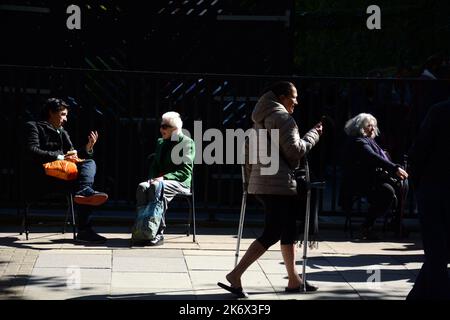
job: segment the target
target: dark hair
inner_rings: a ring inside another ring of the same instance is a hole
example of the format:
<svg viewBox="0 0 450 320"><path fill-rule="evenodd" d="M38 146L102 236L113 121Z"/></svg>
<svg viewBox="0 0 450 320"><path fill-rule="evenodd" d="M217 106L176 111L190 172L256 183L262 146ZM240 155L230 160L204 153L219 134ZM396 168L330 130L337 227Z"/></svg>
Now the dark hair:
<svg viewBox="0 0 450 320"><path fill-rule="evenodd" d="M294 84L290 82L286 81L279 81L269 86L265 91L265 92L272 91L278 98L283 95L286 96L290 96L292 92L292 88L295 88Z"/></svg>
<svg viewBox="0 0 450 320"><path fill-rule="evenodd" d="M57 98L51 98L47 99L41 111L41 118L42 120L46 120L50 117L50 112L54 112L52 113L58 112L62 110L68 109L68 105L64 100Z"/></svg>

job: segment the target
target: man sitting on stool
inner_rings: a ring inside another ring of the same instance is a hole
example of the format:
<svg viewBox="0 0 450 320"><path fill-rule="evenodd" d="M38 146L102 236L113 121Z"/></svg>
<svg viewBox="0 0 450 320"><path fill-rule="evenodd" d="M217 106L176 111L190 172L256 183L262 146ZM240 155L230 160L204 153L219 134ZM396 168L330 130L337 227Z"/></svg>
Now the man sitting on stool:
<svg viewBox="0 0 450 320"><path fill-rule="evenodd" d="M57 192L74 192L74 202L78 205L77 212L77 224L78 230L77 241L101 243L107 240L93 231L89 223L89 217L92 211L90 206L97 206L103 204L109 196L105 193L97 192L92 189L96 172L96 165L93 159L93 148L98 138L98 132L90 132L86 146L80 153L84 161L77 162L78 178L73 181L60 180L46 175L42 164L58 160L75 160L79 158L73 146L68 133L64 130L63 125L67 121L68 111L68 105L62 99L51 98L46 101L41 113L42 121L28 121L25 126L26 146L27 176L32 183L26 184L28 195L38 196L46 193Z"/></svg>

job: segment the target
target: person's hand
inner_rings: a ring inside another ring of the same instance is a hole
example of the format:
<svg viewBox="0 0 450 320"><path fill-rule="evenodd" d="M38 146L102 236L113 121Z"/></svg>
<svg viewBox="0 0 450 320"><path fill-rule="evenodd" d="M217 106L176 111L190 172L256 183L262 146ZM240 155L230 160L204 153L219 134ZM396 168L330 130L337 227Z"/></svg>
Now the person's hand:
<svg viewBox="0 0 450 320"><path fill-rule="evenodd" d="M398 168L396 173L398 177L399 177L403 180L407 178L408 178L408 174L405 170L400 167Z"/></svg>
<svg viewBox="0 0 450 320"><path fill-rule="evenodd" d="M86 145L86 151L91 153L94 146L98 139L98 135L97 131L91 131L88 137L88 143Z"/></svg>
<svg viewBox="0 0 450 320"><path fill-rule="evenodd" d="M70 161L74 161L78 160L77 151L75 150L71 150L69 151L64 155L64 159Z"/></svg>
<svg viewBox="0 0 450 320"><path fill-rule="evenodd" d="M156 177L158 178L150 179L149 181L150 185L152 182L161 181L163 180L163 177Z"/></svg>
<svg viewBox="0 0 450 320"><path fill-rule="evenodd" d="M317 123L314 127L314 129L316 129L319 135L322 135L323 127L322 122Z"/></svg>

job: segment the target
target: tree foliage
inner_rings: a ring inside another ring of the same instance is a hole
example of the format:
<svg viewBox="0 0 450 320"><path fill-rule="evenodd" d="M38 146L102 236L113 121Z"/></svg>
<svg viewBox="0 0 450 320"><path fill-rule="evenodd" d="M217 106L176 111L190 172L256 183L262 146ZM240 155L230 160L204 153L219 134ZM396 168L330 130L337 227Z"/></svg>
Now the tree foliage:
<svg viewBox="0 0 450 320"><path fill-rule="evenodd" d="M295 27L295 53L294 64L296 73L306 75L366 76L371 70L381 70L384 75L389 76L401 64L418 68L430 56L438 52L448 52L450 48L450 2L419 0L414 1L400 0L393 1L385 0L372 1L364 0L296 0ZM367 7L372 4L377 4L381 9L381 30L369 30L366 26L366 21L369 16L366 12Z"/></svg>

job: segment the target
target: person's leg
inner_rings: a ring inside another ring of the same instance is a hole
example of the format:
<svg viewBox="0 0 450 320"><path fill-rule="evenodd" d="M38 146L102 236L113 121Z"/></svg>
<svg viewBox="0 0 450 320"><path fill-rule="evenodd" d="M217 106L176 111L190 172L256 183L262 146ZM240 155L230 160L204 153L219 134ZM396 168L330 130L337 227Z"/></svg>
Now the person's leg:
<svg viewBox="0 0 450 320"><path fill-rule="evenodd" d="M74 199L75 203L82 205L92 205L97 206L102 204L108 199L108 195L102 192L98 192L93 189L94 180L96 172L96 165L94 160L90 159L87 159L82 162L77 163L78 173L78 177L75 184L74 189L75 194Z"/></svg>
<svg viewBox="0 0 450 320"><path fill-rule="evenodd" d="M92 188L93 186L96 172L96 164L94 160L90 159L87 159L82 162L77 163L78 173L78 180L77 178L78 186L78 190L81 190L87 187L88 187Z"/></svg>
<svg viewBox="0 0 450 320"><path fill-rule="evenodd" d="M392 206L393 201L395 198L395 191L393 187L387 183L383 183L375 186L373 190L371 190L368 196L369 206L368 213L365 221L362 226L362 237L373 238L373 239L377 238L372 234L372 229L377 218L386 214L387 210Z"/></svg>
<svg viewBox="0 0 450 320"><path fill-rule="evenodd" d="M265 224L263 234L251 244L242 258L233 270L225 276L233 288L241 288L241 278L243 274L248 268L252 264L267 251L268 248L277 242L280 238L281 231L280 214L278 206L277 196L267 195L258 195L257 199L263 204L265 213Z"/></svg>
<svg viewBox="0 0 450 320"><path fill-rule="evenodd" d="M77 228L79 232L91 229L90 219L92 212L92 210L90 206L82 205L77 205L75 209L76 209L76 214L77 218L76 225L77 223Z"/></svg>
<svg viewBox="0 0 450 320"><path fill-rule="evenodd" d="M251 244L242 258L236 266L231 272L226 275L226 278L229 282L233 288L238 288L242 287L241 282L241 278L244 272L260 257L267 251L267 248L262 245L259 240L255 240Z"/></svg>
<svg viewBox="0 0 450 320"><path fill-rule="evenodd" d="M448 194L444 191L445 187L428 186L430 187L422 187L417 193L417 199L423 242L425 256L425 260L423 274L423 281L425 285L419 287L417 295L429 299L450 299L450 289L448 283L448 272L447 268L449 247L447 243L449 229L449 217L447 200Z"/></svg>
<svg viewBox="0 0 450 320"><path fill-rule="evenodd" d="M389 229L397 233L405 231L403 225L402 227L403 212L406 200L408 195L409 189L409 183L408 179L404 179L399 185L393 185L397 202L395 206L392 211L392 218L388 225Z"/></svg>
<svg viewBox="0 0 450 320"><path fill-rule="evenodd" d="M428 266L426 262L424 262L417 276L414 284L413 287L406 297L406 300L419 300L426 299L426 294L424 294L428 291L427 287L428 285L426 277Z"/></svg>
<svg viewBox="0 0 450 320"><path fill-rule="evenodd" d="M136 191L136 206L139 207L147 205L154 197L154 189L152 193L150 189L149 191L151 184L147 181L143 181L145 182L140 183L137 188Z"/></svg>
<svg viewBox="0 0 450 320"><path fill-rule="evenodd" d="M300 198L296 196L284 196L279 203L279 210L285 213L284 217L281 221L280 247L284 263L288 276L288 288L297 288L302 284L302 280L299 275L296 265L296 249L295 245L298 233L296 220L302 207L300 203Z"/></svg>
<svg viewBox="0 0 450 320"><path fill-rule="evenodd" d="M370 204L365 224L367 226L373 226L376 219L380 216L384 215L391 206L393 201L395 197L395 191L392 186L386 183L385 183L375 186L374 190L369 194L368 199Z"/></svg>
<svg viewBox="0 0 450 320"><path fill-rule="evenodd" d="M164 198L164 210L161 222L160 229L157 233L163 233L166 227L165 216L169 203L172 201L176 194L185 193L191 192L190 191L190 190L182 185L180 182L171 180L165 180L163 181L164 185L164 190L163 194Z"/></svg>
<svg viewBox="0 0 450 320"><path fill-rule="evenodd" d="M92 206L97 206L102 204L107 200L108 195L104 193L98 192L92 189L96 172L96 164L94 160L90 159L87 159L82 162L77 163L78 177L73 183L74 201L76 205L75 207L77 216L77 227L78 229L77 240L81 242L95 242L102 243L107 239L99 235L92 229L90 220L92 213Z"/></svg>
<svg viewBox="0 0 450 320"><path fill-rule="evenodd" d="M300 277L296 267L296 251L295 244L281 244L280 246L283 259L288 276L288 288L296 288L300 287L303 283Z"/></svg>

